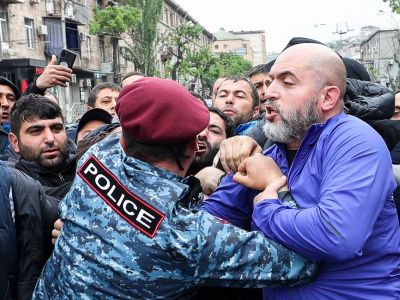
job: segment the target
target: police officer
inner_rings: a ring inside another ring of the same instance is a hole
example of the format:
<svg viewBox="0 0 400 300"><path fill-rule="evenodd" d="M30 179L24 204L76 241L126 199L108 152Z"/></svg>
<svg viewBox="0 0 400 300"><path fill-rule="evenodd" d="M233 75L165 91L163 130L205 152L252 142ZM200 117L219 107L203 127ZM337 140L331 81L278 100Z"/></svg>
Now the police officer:
<svg viewBox="0 0 400 300"><path fill-rule="evenodd" d="M304 258L267 239L258 232L248 232L227 224L205 212L198 210L199 205L188 201L189 186L182 182L182 178L193 160L198 147L196 137L209 123L209 113L206 107L176 82L157 78L144 78L124 87L117 102L116 111L122 125L122 135L112 134L89 149L80 160L76 179L69 193L60 205L61 215L64 225L53 252L38 281L33 299L76 298L183 299L191 296L197 286L257 287L283 285L295 285L308 279L315 270L315 266Z"/></svg>

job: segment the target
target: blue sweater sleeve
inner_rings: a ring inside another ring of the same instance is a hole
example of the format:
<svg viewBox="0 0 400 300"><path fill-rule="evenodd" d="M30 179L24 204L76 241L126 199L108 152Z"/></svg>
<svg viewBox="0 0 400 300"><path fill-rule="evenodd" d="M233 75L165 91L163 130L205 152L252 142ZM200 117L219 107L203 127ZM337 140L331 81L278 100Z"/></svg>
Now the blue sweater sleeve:
<svg viewBox="0 0 400 300"><path fill-rule="evenodd" d="M253 199L259 192L259 191L248 189L248 188L233 182L233 175L227 175L222 181L216 190L203 203L202 209L213 215L230 223L238 227L249 231L251 227L251 221L253 209Z"/></svg>

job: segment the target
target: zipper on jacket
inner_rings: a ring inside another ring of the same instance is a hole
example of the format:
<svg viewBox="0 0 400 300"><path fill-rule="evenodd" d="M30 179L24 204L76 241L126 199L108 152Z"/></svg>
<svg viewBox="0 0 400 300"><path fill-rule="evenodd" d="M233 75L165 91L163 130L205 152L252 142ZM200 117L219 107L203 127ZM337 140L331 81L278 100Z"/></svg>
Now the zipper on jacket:
<svg viewBox="0 0 400 300"><path fill-rule="evenodd" d="M58 175L61 182L64 183L65 180L64 179L63 175L60 173Z"/></svg>

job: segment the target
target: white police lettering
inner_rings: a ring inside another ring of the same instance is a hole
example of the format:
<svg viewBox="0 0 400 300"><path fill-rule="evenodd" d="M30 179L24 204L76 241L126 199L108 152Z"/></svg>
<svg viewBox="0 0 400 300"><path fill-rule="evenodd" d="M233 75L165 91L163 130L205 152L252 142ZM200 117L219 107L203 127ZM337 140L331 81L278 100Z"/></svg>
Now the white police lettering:
<svg viewBox="0 0 400 300"><path fill-rule="evenodd" d="M149 228L150 228L148 224L144 223L144 221L148 221L146 222L150 223L153 221L148 218L154 219L154 216L148 213L147 211L141 210L138 215L137 217L137 221L141 223L145 226Z"/></svg>
<svg viewBox="0 0 400 300"><path fill-rule="evenodd" d="M130 192L107 169L92 155L82 166L78 171L79 176L105 201L108 205L129 223L150 237L154 237L155 234L161 222L165 216L147 203Z"/></svg>

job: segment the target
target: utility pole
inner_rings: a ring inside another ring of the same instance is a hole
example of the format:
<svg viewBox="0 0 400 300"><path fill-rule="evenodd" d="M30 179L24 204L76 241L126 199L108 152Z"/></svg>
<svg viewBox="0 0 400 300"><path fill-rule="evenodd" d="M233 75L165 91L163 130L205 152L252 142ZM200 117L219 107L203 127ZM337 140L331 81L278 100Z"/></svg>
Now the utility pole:
<svg viewBox="0 0 400 300"><path fill-rule="evenodd" d="M62 93L62 96L60 100L60 108L61 108L66 121L66 122L70 122L70 109L69 105L70 95L70 90L69 85L66 87L61 89ZM65 0L60 0L61 2L61 28L62 42L63 48L67 48L66 37L66 31L65 12L66 5L65 4Z"/></svg>

